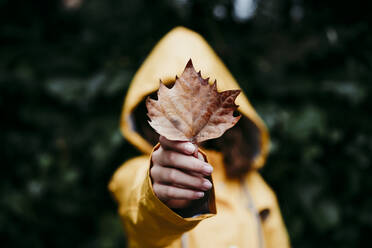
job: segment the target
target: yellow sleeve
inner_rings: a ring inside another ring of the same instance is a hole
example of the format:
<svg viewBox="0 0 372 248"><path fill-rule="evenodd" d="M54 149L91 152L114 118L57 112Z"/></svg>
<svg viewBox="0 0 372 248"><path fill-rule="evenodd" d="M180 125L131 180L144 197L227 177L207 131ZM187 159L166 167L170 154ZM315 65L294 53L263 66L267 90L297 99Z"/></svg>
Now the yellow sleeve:
<svg viewBox="0 0 372 248"><path fill-rule="evenodd" d="M113 194L119 206L119 213L124 225L130 247L163 247L171 244L176 240L180 238L183 233L188 231L195 227L200 221L214 215L215 212L212 206L211 213L205 214L190 218L183 218L169 208L157 198L153 191L151 180L149 175L150 161L149 156L141 156L130 160L125 163L116 171L109 184L109 189ZM212 198L214 203L214 191L212 191Z"/></svg>

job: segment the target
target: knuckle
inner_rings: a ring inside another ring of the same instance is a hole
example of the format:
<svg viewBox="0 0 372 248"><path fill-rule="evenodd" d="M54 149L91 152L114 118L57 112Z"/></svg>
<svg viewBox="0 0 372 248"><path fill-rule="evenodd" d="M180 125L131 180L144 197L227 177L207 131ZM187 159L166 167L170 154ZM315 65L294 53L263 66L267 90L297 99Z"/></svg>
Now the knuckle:
<svg viewBox="0 0 372 248"><path fill-rule="evenodd" d="M175 170L170 170L168 176L168 180L172 183L176 183L177 181L177 174Z"/></svg>
<svg viewBox="0 0 372 248"><path fill-rule="evenodd" d="M159 142L161 146L163 146L165 142L165 138L162 136L159 137Z"/></svg>
<svg viewBox="0 0 372 248"><path fill-rule="evenodd" d="M154 180L156 179L157 175L157 170L158 172L157 166L152 166L154 167L150 168L150 174Z"/></svg>
<svg viewBox="0 0 372 248"><path fill-rule="evenodd" d="M166 196L169 198L175 198L175 192L174 188L170 187L167 187L166 190Z"/></svg>
<svg viewBox="0 0 372 248"><path fill-rule="evenodd" d="M178 142L174 144L174 149L178 151L182 151L185 150L185 144L182 142Z"/></svg>
<svg viewBox="0 0 372 248"><path fill-rule="evenodd" d="M174 152L168 152L167 154L169 162L172 163L174 163L176 160L176 156L178 155Z"/></svg>
<svg viewBox="0 0 372 248"><path fill-rule="evenodd" d="M204 180L205 179L199 178L196 179L197 182L195 183L199 188L203 186Z"/></svg>
<svg viewBox="0 0 372 248"><path fill-rule="evenodd" d="M154 151L152 155L152 162L155 163L159 161L159 159L160 151L158 151L161 149L159 149L155 151Z"/></svg>
<svg viewBox="0 0 372 248"><path fill-rule="evenodd" d="M194 161L193 159L192 168L193 170L198 171L202 171L203 167L203 166L200 162L200 161L195 159Z"/></svg>
<svg viewBox="0 0 372 248"><path fill-rule="evenodd" d="M192 188L196 186L199 186L197 185L198 181L194 179L195 178L191 175L186 173L186 175L184 176L182 181L184 182L185 186L187 186L187 188L191 188L190 187Z"/></svg>
<svg viewBox="0 0 372 248"><path fill-rule="evenodd" d="M199 197L198 192L192 192L190 195L191 198L195 199L200 198L200 195Z"/></svg>
<svg viewBox="0 0 372 248"><path fill-rule="evenodd" d="M157 183L154 183L153 186L153 190L156 195L158 195L159 191L159 188Z"/></svg>
<svg viewBox="0 0 372 248"><path fill-rule="evenodd" d="M192 191L189 191L185 192L185 198L192 199L196 197L194 197L195 193Z"/></svg>
<svg viewBox="0 0 372 248"><path fill-rule="evenodd" d="M202 187L202 179L196 178L194 177L190 180L189 181L190 186L192 186L192 188L198 188L198 189Z"/></svg>

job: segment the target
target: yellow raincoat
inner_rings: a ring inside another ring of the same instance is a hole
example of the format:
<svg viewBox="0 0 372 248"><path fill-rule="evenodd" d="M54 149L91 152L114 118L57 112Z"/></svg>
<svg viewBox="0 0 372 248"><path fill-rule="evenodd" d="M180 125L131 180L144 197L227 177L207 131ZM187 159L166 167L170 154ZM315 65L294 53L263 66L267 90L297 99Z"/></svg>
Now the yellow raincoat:
<svg viewBox="0 0 372 248"><path fill-rule="evenodd" d="M155 149L136 131L131 120L131 115L137 105L148 95L159 88L159 79L166 83L174 81L175 74L180 75L189 59L192 58L195 69L201 70L203 77L209 77L217 80L219 91L240 88L235 80L223 63L202 37L196 33L185 28L179 27L169 32L155 47L135 75L128 91L123 108L120 128L126 139L143 152L143 155L132 159L126 162L115 172L109 185L109 189L113 194L119 206L119 211L127 236L130 247L175 247L252 248L284 248L289 247L289 239L280 212L275 194L256 170L263 166L268 150L269 136L266 128L244 94L239 95L236 102L239 107L239 112L252 121L257 128L258 138L258 151L253 159L253 167L242 180L230 179L225 176L222 154L215 151L205 151L206 159L214 167L213 178L213 187L209 202L209 213L189 218L183 218L165 205L154 194L149 173L151 152Z"/></svg>

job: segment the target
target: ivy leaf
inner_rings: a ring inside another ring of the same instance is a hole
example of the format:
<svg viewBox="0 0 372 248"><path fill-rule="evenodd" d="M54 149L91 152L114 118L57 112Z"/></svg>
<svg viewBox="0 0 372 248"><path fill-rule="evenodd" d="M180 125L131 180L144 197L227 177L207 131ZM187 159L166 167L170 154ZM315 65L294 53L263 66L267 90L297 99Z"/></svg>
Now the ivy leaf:
<svg viewBox="0 0 372 248"><path fill-rule="evenodd" d="M203 79L200 72L196 73L191 58L185 68L179 79L176 75L176 81L172 88L167 88L160 80L160 86L157 94L159 100L154 100L149 97L145 100L150 120L149 123L156 132L170 140L185 141L189 141L197 144L206 140L220 137L227 130L235 125L241 116L234 116L233 113L238 107L234 102L241 90L229 90L221 92L217 92L217 83L209 84L209 78Z"/></svg>

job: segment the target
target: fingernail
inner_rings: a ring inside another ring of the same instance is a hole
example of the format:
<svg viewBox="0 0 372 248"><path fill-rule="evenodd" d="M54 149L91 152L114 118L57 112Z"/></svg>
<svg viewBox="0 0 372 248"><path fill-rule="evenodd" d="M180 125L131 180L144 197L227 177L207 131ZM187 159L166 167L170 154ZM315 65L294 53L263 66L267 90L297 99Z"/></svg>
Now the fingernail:
<svg viewBox="0 0 372 248"><path fill-rule="evenodd" d="M199 152L198 153L198 159L204 162L205 162L204 156Z"/></svg>
<svg viewBox="0 0 372 248"><path fill-rule="evenodd" d="M210 174L211 173L213 172L213 167L209 165L205 165L207 166L204 166L204 170L205 172Z"/></svg>
<svg viewBox="0 0 372 248"><path fill-rule="evenodd" d="M208 189L212 188L212 185L210 181L206 180L203 184L203 186L204 188L210 190Z"/></svg>
<svg viewBox="0 0 372 248"><path fill-rule="evenodd" d="M196 195L198 198L202 198L204 196L204 192L197 192Z"/></svg>
<svg viewBox="0 0 372 248"><path fill-rule="evenodd" d="M185 146L185 150L190 153L194 153L195 149L195 146L194 145L190 143L186 143Z"/></svg>

